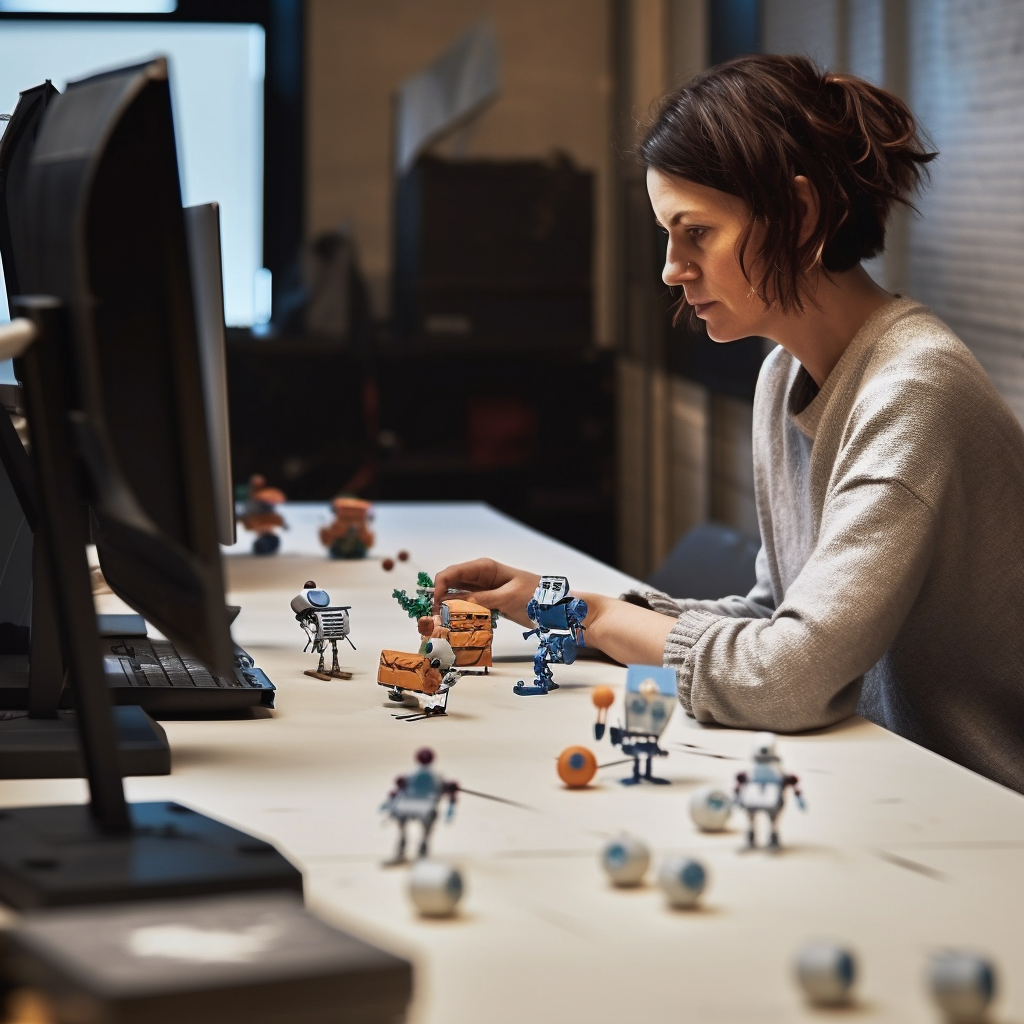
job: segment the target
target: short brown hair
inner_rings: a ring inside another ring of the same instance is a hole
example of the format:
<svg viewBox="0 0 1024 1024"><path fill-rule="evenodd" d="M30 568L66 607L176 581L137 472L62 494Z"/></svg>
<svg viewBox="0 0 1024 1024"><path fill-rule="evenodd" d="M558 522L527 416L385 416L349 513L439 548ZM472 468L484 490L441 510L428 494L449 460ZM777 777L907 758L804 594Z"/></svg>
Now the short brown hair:
<svg viewBox="0 0 1024 1024"><path fill-rule="evenodd" d="M766 306L778 304L784 311L802 310L801 285L805 275L820 261L826 272L842 272L883 251L888 217L895 201L911 207L910 196L919 186L925 167L937 154L925 149L911 111L898 97L859 78L824 71L802 56L757 55L737 58L703 72L662 100L653 119L642 132L637 155L647 167L740 197L750 206L751 219L740 241L739 259L743 271ZM802 245L799 241L800 213L793 177L806 175L821 204L818 224ZM755 225L765 228L754 261L762 270L759 282L751 278L745 253ZM677 320L687 307L681 299Z"/></svg>

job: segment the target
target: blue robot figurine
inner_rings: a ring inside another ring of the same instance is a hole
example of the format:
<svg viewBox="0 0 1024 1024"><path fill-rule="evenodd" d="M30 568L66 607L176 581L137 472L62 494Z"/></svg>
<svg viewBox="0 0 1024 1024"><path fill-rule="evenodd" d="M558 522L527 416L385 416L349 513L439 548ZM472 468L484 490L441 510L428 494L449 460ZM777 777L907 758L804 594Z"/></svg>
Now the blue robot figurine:
<svg viewBox="0 0 1024 1024"><path fill-rule="evenodd" d="M576 659L578 648L584 646L583 625L588 609L585 600L569 596L569 580L562 576L542 576L533 598L527 606L527 614L537 627L523 634L525 639L536 635L539 639L539 647L534 659L534 682L528 686L521 679L514 687L514 693L521 695L545 694L558 687L552 677L551 664L572 664Z"/></svg>

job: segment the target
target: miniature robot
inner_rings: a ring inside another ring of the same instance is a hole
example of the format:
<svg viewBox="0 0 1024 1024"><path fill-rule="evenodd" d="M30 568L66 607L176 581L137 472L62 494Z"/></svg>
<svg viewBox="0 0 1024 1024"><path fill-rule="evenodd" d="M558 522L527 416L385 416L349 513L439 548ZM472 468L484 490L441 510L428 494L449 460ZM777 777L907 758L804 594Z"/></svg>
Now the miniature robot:
<svg viewBox="0 0 1024 1024"><path fill-rule="evenodd" d="M489 667L493 664L492 655L492 646L495 615L488 608L465 600L450 598L442 602L440 608L441 626L432 634L448 640L455 652L456 664L459 668L470 669L472 674L481 674L471 670L482 670L482 674L487 675Z"/></svg>
<svg viewBox="0 0 1024 1024"><path fill-rule="evenodd" d="M569 580L562 576L543 576L527 609L527 614L537 627L524 633L524 638L539 636L539 647L534 659L534 682L529 687L521 680L514 685L514 692L519 695L545 694L558 687L553 678L550 664L573 664L576 658L578 648L584 646L583 625L588 610L585 600L569 596Z"/></svg>
<svg viewBox="0 0 1024 1024"><path fill-rule="evenodd" d="M437 817L439 803L447 796L448 802L446 821L452 818L459 786L456 782L445 779L431 768L434 758L433 750L422 747L415 756L419 766L412 774L397 777L393 788L380 809L397 822L399 827L399 839L392 865L404 863L406 859L406 827L409 820L419 821L422 828L422 836L418 854L419 859L427 857L431 833Z"/></svg>
<svg viewBox="0 0 1024 1024"><path fill-rule="evenodd" d="M331 558L338 559L352 559L363 558L373 544L375 537L368 524L372 519L372 505L367 501L352 497L339 496L332 501L332 507L335 517L334 521L319 531L320 542L326 547Z"/></svg>
<svg viewBox="0 0 1024 1024"><path fill-rule="evenodd" d="M353 673L341 670L338 660L338 640L347 640L354 651L356 649L349 636L350 629L349 606L331 606L330 596L325 590L317 588L315 581L306 581L303 592L292 599L290 606L308 639L303 651L311 649L320 656L317 670L306 670L304 674L327 681L332 678L351 679ZM331 646L333 659L331 671L325 671L325 652L328 641Z"/></svg>
<svg viewBox="0 0 1024 1024"><path fill-rule="evenodd" d="M456 657L451 645L444 638L431 638L426 641L424 655L386 650L382 651L378 673L378 685L387 687L389 699L401 704L406 693L424 694L431 702L423 705L423 716L445 715L449 692L462 676L455 668Z"/></svg>
<svg viewBox="0 0 1024 1024"><path fill-rule="evenodd" d="M267 486L266 479L261 475L255 474L250 477L247 487L240 488L242 500L236 504L236 516L244 528L256 534L252 549L253 553L259 555L268 555L276 553L280 545L280 539L276 532L278 528L287 528L283 517L275 510L275 506L283 503L287 499L281 490Z"/></svg>
<svg viewBox="0 0 1024 1024"><path fill-rule="evenodd" d="M777 826L777 819L784 806L785 792L788 787L792 787L799 807L804 810L806 806L796 776L783 774L781 761L775 751L775 735L770 733L761 733L756 737L753 753L753 763L749 772L737 773L734 800L748 815L747 849L754 849L756 845L756 818L759 813L765 814L770 823L770 837L767 845L769 849L777 851L780 847Z"/></svg>
<svg viewBox="0 0 1024 1024"><path fill-rule="evenodd" d="M652 773L652 761L655 756L667 756L667 751L661 749L658 742L673 712L676 702L676 677L673 669L659 666L632 665L627 668L625 695L625 728L613 726L608 730L611 744L621 747L624 754L633 758L633 775L620 781L625 785L636 785L643 781L659 784L668 784L668 780L654 777ZM608 687L598 687L591 696L598 710L598 720L595 726L595 737L600 740L606 727L601 717L606 714L608 705ZM642 776L640 770L640 759L646 757L646 765Z"/></svg>

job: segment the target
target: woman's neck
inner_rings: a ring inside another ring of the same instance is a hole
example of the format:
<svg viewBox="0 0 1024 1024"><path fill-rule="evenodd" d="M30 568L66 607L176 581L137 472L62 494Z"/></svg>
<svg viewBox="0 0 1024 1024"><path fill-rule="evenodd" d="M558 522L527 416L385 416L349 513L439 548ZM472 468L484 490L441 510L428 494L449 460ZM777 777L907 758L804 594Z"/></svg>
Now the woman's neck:
<svg viewBox="0 0 1024 1024"><path fill-rule="evenodd" d="M804 308L803 313L779 314L772 318L767 335L797 359L820 388L828 377L860 328L875 311L894 297L876 284L859 264L853 269L827 277L820 272L803 298Z"/></svg>

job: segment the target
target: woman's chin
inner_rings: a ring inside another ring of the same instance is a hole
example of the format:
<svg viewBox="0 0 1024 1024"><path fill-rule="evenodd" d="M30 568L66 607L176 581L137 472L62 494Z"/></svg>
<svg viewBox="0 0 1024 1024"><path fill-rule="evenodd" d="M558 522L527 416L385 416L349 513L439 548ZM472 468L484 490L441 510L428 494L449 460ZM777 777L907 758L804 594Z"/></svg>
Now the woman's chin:
<svg viewBox="0 0 1024 1024"><path fill-rule="evenodd" d="M714 343L724 344L736 341L751 336L751 332L745 332L725 329L721 327L714 327L710 324L705 323L708 336Z"/></svg>

